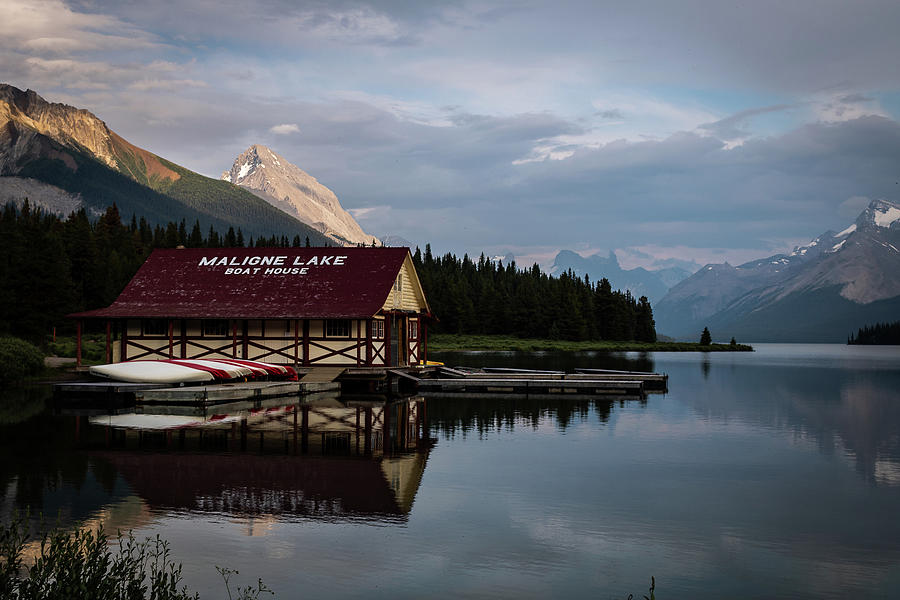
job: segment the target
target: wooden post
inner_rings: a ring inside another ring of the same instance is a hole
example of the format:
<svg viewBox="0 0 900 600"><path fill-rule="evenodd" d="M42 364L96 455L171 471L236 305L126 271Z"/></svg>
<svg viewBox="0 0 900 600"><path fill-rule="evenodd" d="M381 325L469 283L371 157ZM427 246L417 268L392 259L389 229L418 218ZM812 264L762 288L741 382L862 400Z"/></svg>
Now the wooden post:
<svg viewBox="0 0 900 600"><path fill-rule="evenodd" d="M168 324L168 358L172 360L174 353L173 341L174 325L174 321L171 319L169 319Z"/></svg>
<svg viewBox="0 0 900 600"><path fill-rule="evenodd" d="M310 366L309 346L310 328L308 319L303 319L303 366Z"/></svg>
<svg viewBox="0 0 900 600"><path fill-rule="evenodd" d="M392 355L391 348L392 338L391 334L392 324L392 315L388 313L389 314L385 314L385 323L384 362L385 366L394 366L392 363Z"/></svg>
<svg viewBox="0 0 900 600"><path fill-rule="evenodd" d="M294 319L294 353L295 365L300 363L299 354L300 350L299 339L299 320Z"/></svg>
<svg viewBox="0 0 900 600"><path fill-rule="evenodd" d="M356 340L356 359L356 366L361 366L361 349L359 344L361 340L362 336L362 325L361 320L357 319L356 321L357 325Z"/></svg>
<svg viewBox="0 0 900 600"><path fill-rule="evenodd" d="M366 320L366 366L372 366L372 333L373 321L371 318Z"/></svg>
<svg viewBox="0 0 900 600"><path fill-rule="evenodd" d="M249 343L248 336L248 320L244 319L242 323L243 327L242 336L242 358L247 361L248 358Z"/></svg>
<svg viewBox="0 0 900 600"><path fill-rule="evenodd" d="M183 318L180 322L180 358L187 358L187 337L186 322Z"/></svg>
<svg viewBox="0 0 900 600"><path fill-rule="evenodd" d="M111 321L107 318L106 325L106 332L105 355L105 363L112 363L111 356Z"/></svg>
<svg viewBox="0 0 900 600"><path fill-rule="evenodd" d="M232 341L232 358L237 359L237 329L238 327L237 320L233 320L232 323L233 340Z"/></svg>
<svg viewBox="0 0 900 600"><path fill-rule="evenodd" d="M83 324L82 320L78 320L76 328L77 333L76 336L76 367L80 367L82 362L82 332Z"/></svg>
<svg viewBox="0 0 900 600"><path fill-rule="evenodd" d="M427 363L427 329L426 320L423 315L419 320L420 324L420 360L423 364Z"/></svg>
<svg viewBox="0 0 900 600"><path fill-rule="evenodd" d="M127 360L128 327L128 320L124 318L121 322L121 335L120 358L120 362L123 362Z"/></svg>

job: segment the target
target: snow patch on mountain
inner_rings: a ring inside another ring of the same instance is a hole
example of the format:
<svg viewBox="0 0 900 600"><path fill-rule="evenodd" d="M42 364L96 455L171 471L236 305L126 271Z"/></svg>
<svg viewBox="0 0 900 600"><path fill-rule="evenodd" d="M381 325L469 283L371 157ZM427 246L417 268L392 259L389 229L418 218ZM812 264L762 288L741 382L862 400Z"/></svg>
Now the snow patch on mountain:
<svg viewBox="0 0 900 600"><path fill-rule="evenodd" d="M893 207L878 207L882 210L876 209L874 212L874 220L877 226L887 228L900 219L900 209Z"/></svg>
<svg viewBox="0 0 900 600"><path fill-rule="evenodd" d="M855 223L850 225L850 226L838 233L835 237L839 237L838 238L847 236L856 231L857 227Z"/></svg>

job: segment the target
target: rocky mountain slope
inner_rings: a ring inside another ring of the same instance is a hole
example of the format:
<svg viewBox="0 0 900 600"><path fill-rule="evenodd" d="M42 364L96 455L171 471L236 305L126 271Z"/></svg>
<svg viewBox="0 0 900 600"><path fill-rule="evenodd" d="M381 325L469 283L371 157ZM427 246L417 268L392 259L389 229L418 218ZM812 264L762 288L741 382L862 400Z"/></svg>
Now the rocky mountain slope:
<svg viewBox="0 0 900 600"><path fill-rule="evenodd" d="M341 205L335 194L328 188L320 183L316 179L265 146L253 145L236 158L230 170L223 173L221 178L244 188L283 211L311 226L335 241L344 244L371 244L375 238L365 233L356 221Z"/></svg>
<svg viewBox="0 0 900 600"><path fill-rule="evenodd" d="M199 220L204 229L211 225L224 232L230 227L241 228L245 235L297 235L310 237L311 242L319 244L331 241L318 231L300 222L243 189L223 181L207 178L157 156L124 140L91 112L63 104L48 102L32 90L23 91L10 85L0 84L0 197L9 198L23 192L38 194L38 204L54 211L64 211L79 203L96 214L115 202L124 217L143 216L153 225L184 219L189 223Z"/></svg>
<svg viewBox="0 0 900 600"><path fill-rule="evenodd" d="M678 267L670 267L652 271L640 267L628 270L622 269L614 252L610 251L608 255L596 254L586 257L568 250L562 250L556 255L550 274L558 275L570 269L578 276L588 275L595 282L604 277L608 279L613 289L629 290L635 298L646 296L652 305L666 294L671 286L691 275L691 271Z"/></svg>
<svg viewBox="0 0 900 600"><path fill-rule="evenodd" d="M653 310L659 330L664 334L692 340L707 325L718 340L733 337L749 341L801 341L840 342L859 327L876 322L896 319L900 311L900 204L884 200L875 200L860 214L855 223L838 233L830 231L788 254L781 254L735 266L727 264L706 265L695 274L672 288Z"/></svg>

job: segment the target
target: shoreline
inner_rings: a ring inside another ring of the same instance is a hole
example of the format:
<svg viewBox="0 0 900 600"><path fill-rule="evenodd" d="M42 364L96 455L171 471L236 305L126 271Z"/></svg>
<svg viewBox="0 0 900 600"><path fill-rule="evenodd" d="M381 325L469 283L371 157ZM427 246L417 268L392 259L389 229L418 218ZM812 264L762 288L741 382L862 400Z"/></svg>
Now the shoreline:
<svg viewBox="0 0 900 600"><path fill-rule="evenodd" d="M589 351L624 352L628 351L649 352L753 352L753 346L745 344L713 343L709 345L702 345L697 342L663 342L607 341L600 340L588 341L572 341L517 338L505 336L450 334L439 334L428 337L428 352L502 351Z"/></svg>

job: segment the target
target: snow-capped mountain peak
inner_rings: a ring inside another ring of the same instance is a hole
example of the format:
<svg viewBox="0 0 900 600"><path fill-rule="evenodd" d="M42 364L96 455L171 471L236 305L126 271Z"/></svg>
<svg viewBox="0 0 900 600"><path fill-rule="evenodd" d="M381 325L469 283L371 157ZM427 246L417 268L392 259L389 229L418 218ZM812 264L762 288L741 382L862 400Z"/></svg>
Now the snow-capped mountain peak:
<svg viewBox="0 0 900 600"><path fill-rule="evenodd" d="M344 244L371 244L374 237L365 233L356 221L341 205L335 194L316 179L263 145L253 145L235 159L230 170L223 173L221 179L245 188L276 207L317 229L334 240Z"/></svg>

